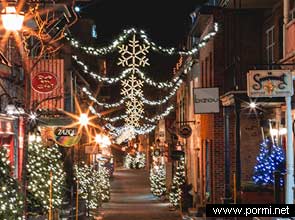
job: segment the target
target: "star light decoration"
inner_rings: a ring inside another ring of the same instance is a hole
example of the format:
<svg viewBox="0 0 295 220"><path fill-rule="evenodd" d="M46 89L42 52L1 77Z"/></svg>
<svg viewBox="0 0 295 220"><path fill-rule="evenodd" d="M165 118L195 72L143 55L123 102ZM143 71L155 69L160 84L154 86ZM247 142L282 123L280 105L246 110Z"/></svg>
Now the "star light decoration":
<svg viewBox="0 0 295 220"><path fill-rule="evenodd" d="M144 112L144 106L143 101L139 98L143 96L143 81L138 79L135 75L136 72L139 72L139 67L144 67L151 64L147 63L149 59L145 56L148 54L149 45L140 45L138 40L136 40L136 36L134 34L132 38L129 42L128 45L124 45L118 46L121 56L119 59L118 65L131 69L131 74L129 78L121 81L122 87L121 94L128 99L126 102L126 111L127 117L125 118L125 122L126 126L136 127L140 126L139 122Z"/></svg>

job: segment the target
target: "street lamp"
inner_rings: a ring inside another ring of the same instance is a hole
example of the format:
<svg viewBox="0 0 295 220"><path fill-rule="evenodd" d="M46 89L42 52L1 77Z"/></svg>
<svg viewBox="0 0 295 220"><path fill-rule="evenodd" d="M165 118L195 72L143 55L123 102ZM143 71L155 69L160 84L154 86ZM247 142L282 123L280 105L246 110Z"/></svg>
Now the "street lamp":
<svg viewBox="0 0 295 220"><path fill-rule="evenodd" d="M9 31L18 31L22 29L24 18L24 13L19 13L17 12L15 7L13 6L7 6L2 10L1 15L2 20L4 28Z"/></svg>
<svg viewBox="0 0 295 220"><path fill-rule="evenodd" d="M81 115L80 113L79 122L82 126L87 126L89 122L89 119L87 114L86 113L82 113Z"/></svg>

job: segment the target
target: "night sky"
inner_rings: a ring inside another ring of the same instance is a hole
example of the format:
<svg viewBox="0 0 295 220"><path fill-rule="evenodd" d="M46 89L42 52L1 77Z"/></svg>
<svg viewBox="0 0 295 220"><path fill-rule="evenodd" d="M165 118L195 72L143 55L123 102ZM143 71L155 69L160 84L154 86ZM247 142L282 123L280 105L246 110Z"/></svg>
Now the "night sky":
<svg viewBox="0 0 295 220"><path fill-rule="evenodd" d="M80 16L83 18L90 18L95 20L97 31L99 45L107 45L126 29L134 27L145 30L148 35L156 44L166 47L171 47L182 48L186 41L186 37L191 27L191 23L190 14L205 0L185 0L181 1L167 0L94 0L81 6ZM150 51L149 57L151 65L143 70L149 74L149 77L157 81L170 81L173 76L173 69L180 56L169 56L155 53ZM151 100L156 100L163 96L163 91L145 86L144 89L145 96ZM111 59L107 60L107 65L108 73L118 73L117 67L117 57L110 55ZM117 99L111 101L116 101L121 97L115 94L120 94L120 84L116 87L110 88L111 96Z"/></svg>
<svg viewBox="0 0 295 220"><path fill-rule="evenodd" d="M148 34L155 42L165 46L171 46L178 47L183 40L190 27L191 23L189 15L194 11L196 7L205 0L185 0L181 1L165 0L105 0L92 0L92 2L81 5L81 17L90 17L96 21L98 37L106 40L111 40L125 29L127 28L134 27L146 30Z"/></svg>

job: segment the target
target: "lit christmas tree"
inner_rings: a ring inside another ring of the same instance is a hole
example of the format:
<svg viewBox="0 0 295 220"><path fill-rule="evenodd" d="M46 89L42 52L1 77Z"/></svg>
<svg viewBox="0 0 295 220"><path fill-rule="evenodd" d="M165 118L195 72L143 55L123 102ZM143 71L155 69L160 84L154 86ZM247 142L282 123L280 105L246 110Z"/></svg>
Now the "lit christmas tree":
<svg viewBox="0 0 295 220"><path fill-rule="evenodd" d="M106 202L110 200L110 174L109 170L105 167L104 166L100 166L98 171L100 180L99 182L101 193L101 200L104 202Z"/></svg>
<svg viewBox="0 0 295 220"><path fill-rule="evenodd" d="M60 207L62 203L64 196L63 192L63 188L65 184L65 173L63 167L63 163L61 159L62 155L59 151L58 147L59 146L55 145L48 147L43 146L41 143L34 142L29 144L28 151L28 162L27 166L28 176L28 206L30 211L42 214L47 212L49 208L49 201L50 195L49 191L50 187L50 172L52 172L52 208Z"/></svg>
<svg viewBox="0 0 295 220"><path fill-rule="evenodd" d="M75 165L74 169L76 178L79 182L80 197L86 201L86 207L90 209L96 209L100 207L103 201L104 202L109 201L110 197L110 176L108 171L106 167L100 166L98 171L87 165L83 163L79 166Z"/></svg>
<svg viewBox="0 0 295 220"><path fill-rule="evenodd" d="M176 172L174 176L173 175L173 180L172 185L169 196L169 201L173 207L178 207L182 197L182 190L181 188L185 182L185 161L184 157L181 157L179 161L179 163L176 169Z"/></svg>
<svg viewBox="0 0 295 220"><path fill-rule="evenodd" d="M155 166L151 169L150 174L150 179L151 191L153 195L160 197L164 195L165 195L167 189L166 188L166 172L164 164L159 166Z"/></svg>
<svg viewBox="0 0 295 220"><path fill-rule="evenodd" d="M257 165L253 168L255 168L253 179L256 184L263 185L269 185L274 184L274 171L279 171L280 173L284 173L285 171L285 155L283 150L282 147L278 146L274 144L268 139L267 139L260 144L260 153L257 158ZM280 183L282 186L283 182L283 177L281 177L280 179Z"/></svg>
<svg viewBox="0 0 295 220"><path fill-rule="evenodd" d="M22 216L22 210L23 206L22 197L20 193L20 188L18 183L16 179L14 179L11 175L12 171L8 157L7 153L7 149L4 147L0 147L0 219L13 220L18 219L22 219L21 214Z"/></svg>
<svg viewBox="0 0 295 220"><path fill-rule="evenodd" d="M129 169L133 168L133 164L134 158L129 154L128 153L125 157L124 162L124 167L128 169Z"/></svg>
<svg viewBox="0 0 295 220"><path fill-rule="evenodd" d="M133 168L143 168L145 167L146 157L145 159L145 154L141 152L136 152L135 159L134 157L133 164Z"/></svg>
<svg viewBox="0 0 295 220"><path fill-rule="evenodd" d="M75 171L76 180L78 180L79 184L79 192L80 190L79 196L86 201L86 205L87 209L95 209L101 206L101 193L99 181L100 181L99 173L93 169L89 166L83 163L83 164L79 166L75 165L74 169Z"/></svg>

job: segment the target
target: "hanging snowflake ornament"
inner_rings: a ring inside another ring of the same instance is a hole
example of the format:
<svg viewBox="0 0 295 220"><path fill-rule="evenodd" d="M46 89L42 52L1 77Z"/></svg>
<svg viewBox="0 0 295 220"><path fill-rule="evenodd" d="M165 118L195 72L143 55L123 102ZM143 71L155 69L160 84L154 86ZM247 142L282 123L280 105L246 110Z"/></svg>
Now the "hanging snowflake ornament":
<svg viewBox="0 0 295 220"><path fill-rule="evenodd" d="M122 84L121 95L122 95L131 99L134 97L139 96L143 96L143 92L142 88L143 84L143 81L137 79L135 75L133 73L128 79L124 80L122 80Z"/></svg>
<svg viewBox="0 0 295 220"><path fill-rule="evenodd" d="M133 99L131 100L126 102L126 106L127 108L126 113L129 115L134 115L140 117L144 112L144 107L143 109L144 105L143 102L137 99Z"/></svg>
<svg viewBox="0 0 295 220"><path fill-rule="evenodd" d="M124 45L118 46L121 56L119 59L118 65L120 65L124 67L127 67L132 69L132 73L135 73L139 66L140 67L144 67L150 63L148 63L149 59L145 56L150 52L148 51L149 47L148 45L140 45L138 40L136 40L136 36L134 34L131 41L130 39L128 45Z"/></svg>
<svg viewBox="0 0 295 220"><path fill-rule="evenodd" d="M125 117L125 122L127 126L131 126L135 128L138 127L136 128L140 127L139 122L140 118L137 116L132 114L130 115L126 118Z"/></svg>

